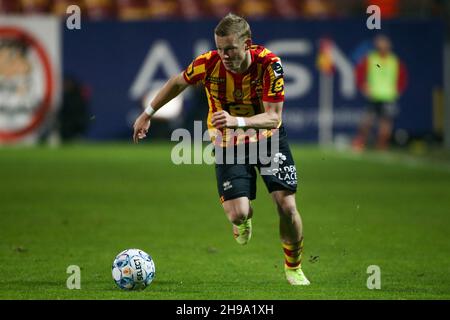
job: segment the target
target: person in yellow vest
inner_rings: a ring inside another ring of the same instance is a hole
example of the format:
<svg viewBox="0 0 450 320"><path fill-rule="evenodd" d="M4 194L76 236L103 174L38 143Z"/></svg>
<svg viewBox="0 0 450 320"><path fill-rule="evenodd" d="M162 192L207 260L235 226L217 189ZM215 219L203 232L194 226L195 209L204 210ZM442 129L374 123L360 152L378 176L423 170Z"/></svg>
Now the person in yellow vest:
<svg viewBox="0 0 450 320"><path fill-rule="evenodd" d="M368 107L363 117L355 139L353 141L353 146L354 150L361 151L365 148L372 128L376 120L378 125L378 133L376 143L376 148L383 150L388 149L393 127L393 119L398 113L398 108L396 102L406 87L407 81L407 74L405 66L400 60L392 51L392 45L390 39L384 35L378 35L374 41L375 49L367 54L356 67L356 79L358 87L368 101Z"/></svg>

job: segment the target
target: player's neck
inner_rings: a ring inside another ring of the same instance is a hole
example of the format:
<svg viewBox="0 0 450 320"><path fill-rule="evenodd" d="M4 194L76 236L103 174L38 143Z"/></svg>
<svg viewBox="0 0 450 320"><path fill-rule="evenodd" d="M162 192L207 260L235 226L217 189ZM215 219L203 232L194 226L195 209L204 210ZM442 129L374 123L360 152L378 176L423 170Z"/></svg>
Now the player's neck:
<svg viewBox="0 0 450 320"><path fill-rule="evenodd" d="M246 56L240 67L240 69L235 72L240 74L245 72L250 66L252 61L251 57L251 53L249 49L246 54Z"/></svg>

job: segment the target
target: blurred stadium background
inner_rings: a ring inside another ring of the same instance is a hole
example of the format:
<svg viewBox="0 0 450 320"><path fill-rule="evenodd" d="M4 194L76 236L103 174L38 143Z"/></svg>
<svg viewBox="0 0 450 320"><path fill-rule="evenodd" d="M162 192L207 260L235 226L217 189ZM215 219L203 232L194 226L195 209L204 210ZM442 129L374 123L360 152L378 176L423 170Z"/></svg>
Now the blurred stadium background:
<svg viewBox="0 0 450 320"><path fill-rule="evenodd" d="M0 233L0 273L10 275L0 279L0 298L241 298L245 299L352 298L449 298L450 168L450 0L193 0L0 0L0 221L4 229ZM286 95L284 121L301 174L300 208L306 227L305 270L317 285L300 297L295 289L285 289L281 271L281 257L274 211L262 185L256 207L255 247L249 247L247 257L235 253L236 248L217 199L212 166L174 166L170 160L170 135L176 127L192 130L194 120L205 121L207 105L202 88L189 88L179 99L159 112L148 137L140 146L131 146L132 124L148 99L169 77L185 68L196 55L214 48L213 29L221 17L230 11L247 17L252 28L254 43L265 45L282 58L286 79ZM367 103L358 87L356 72L358 63L371 48L374 37L381 32L392 40L393 50L406 67L408 77L405 89L399 99L390 152L370 151L355 155L350 148ZM158 276L153 289L137 296L117 294L108 271L114 255L127 247L139 247L155 255ZM365 289L366 266L379 263L388 280L381 295ZM71 293L65 287L65 268L73 263L82 265L85 292ZM381 8L381 30L368 30L366 8L373 3ZM233 288L247 280L240 266L246 263L261 276L237 294ZM67 13L68 6L76 4L81 8L81 30L66 27L74 12ZM176 247L179 254L168 253L166 247ZM26 266L31 264L37 267L30 273ZM216 281L219 274L227 274L227 278ZM50 249L52 256L43 258Z"/></svg>
<svg viewBox="0 0 450 320"><path fill-rule="evenodd" d="M186 67L195 56L214 47L212 30L219 18L228 12L237 12L252 21L254 42L270 46L284 61L286 72L286 109L284 120L293 141L329 143L345 146L355 133L366 101L358 89L355 73L356 66L370 49L377 30L366 29L367 6L373 4L380 6L383 20L381 32L391 38L393 50L405 65L408 76L406 88L399 99L400 112L396 118L392 143L398 146L412 145L416 151L423 152L427 146L450 146L449 112L444 112L449 98L444 93L450 84L443 71L448 69L448 31L449 1L427 0L385 0L375 1L353 0L258 0L246 1L224 0L90 0L78 1L50 0L0 0L3 51L8 47L7 39L17 38L29 60L23 60L23 66L36 65L32 72L4 70L4 74L18 72L17 76L2 76L0 143L4 144L42 141L97 140L117 140L129 138L133 118L142 108L144 100L170 76ZM191 128L193 120L202 120L207 112L202 90L191 89L171 107L166 109L153 130L154 137L170 138L170 132L177 127ZM324 40L331 43L333 68L330 82L324 81L317 63ZM81 30L66 28L66 21L71 15L65 11L74 3L81 9ZM7 89L21 77L29 80L19 95Z"/></svg>

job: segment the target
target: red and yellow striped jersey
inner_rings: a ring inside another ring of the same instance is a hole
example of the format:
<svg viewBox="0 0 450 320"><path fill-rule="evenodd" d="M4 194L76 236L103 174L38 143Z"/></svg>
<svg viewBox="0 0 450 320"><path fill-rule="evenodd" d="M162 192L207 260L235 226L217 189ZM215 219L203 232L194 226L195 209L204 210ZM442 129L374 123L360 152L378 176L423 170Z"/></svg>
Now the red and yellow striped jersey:
<svg viewBox="0 0 450 320"><path fill-rule="evenodd" d="M199 56L187 67L183 74L185 80L190 84L196 84L201 82L204 86L209 104L208 125L209 134L213 142L219 143L223 146L245 142L256 142L260 136L268 137L272 135L271 130L261 130L259 135L255 135L244 137L234 136L230 139L232 135L227 133L230 129L221 130L221 138L218 137L218 131L213 126L211 120L213 112L224 110L233 116L248 117L265 112L263 101L270 102L284 102L284 86L283 71L280 59L270 51L262 46L253 45L250 50L252 62L247 70L240 74L227 71L216 50L210 51Z"/></svg>

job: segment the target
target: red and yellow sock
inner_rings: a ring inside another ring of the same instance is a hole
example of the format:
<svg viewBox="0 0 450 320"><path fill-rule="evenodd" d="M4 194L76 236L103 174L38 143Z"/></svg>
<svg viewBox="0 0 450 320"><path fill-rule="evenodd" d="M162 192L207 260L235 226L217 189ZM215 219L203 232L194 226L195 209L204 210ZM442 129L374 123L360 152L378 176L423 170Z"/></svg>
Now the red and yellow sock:
<svg viewBox="0 0 450 320"><path fill-rule="evenodd" d="M285 267L288 269L296 269L300 267L301 267L301 263L303 247L303 240L302 238L299 242L292 244L290 244L282 243L284 252L285 260Z"/></svg>

